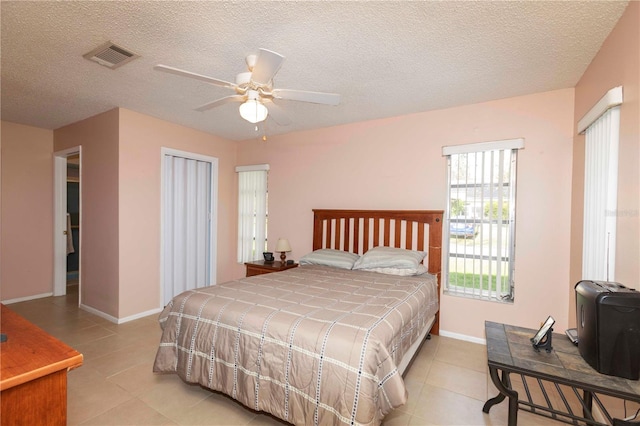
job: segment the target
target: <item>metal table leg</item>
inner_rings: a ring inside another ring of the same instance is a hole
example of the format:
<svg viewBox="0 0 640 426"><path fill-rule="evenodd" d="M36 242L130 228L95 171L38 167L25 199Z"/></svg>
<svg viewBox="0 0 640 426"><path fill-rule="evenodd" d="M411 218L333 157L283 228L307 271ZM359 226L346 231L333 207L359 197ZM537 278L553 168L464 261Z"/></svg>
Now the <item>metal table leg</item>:
<svg viewBox="0 0 640 426"><path fill-rule="evenodd" d="M518 393L511 388L509 373L503 370L502 371L501 377L499 377L497 368L490 366L489 370L492 381L500 393L495 397L488 400L483 407L483 412L488 413L493 406L503 401L507 396L509 399L509 405L508 426L517 426L518 398Z"/></svg>
<svg viewBox="0 0 640 426"><path fill-rule="evenodd" d="M592 392L585 390L584 389L583 394L584 400L586 408L587 409L583 408L583 417L590 419L593 419L592 410L593 403L593 399Z"/></svg>

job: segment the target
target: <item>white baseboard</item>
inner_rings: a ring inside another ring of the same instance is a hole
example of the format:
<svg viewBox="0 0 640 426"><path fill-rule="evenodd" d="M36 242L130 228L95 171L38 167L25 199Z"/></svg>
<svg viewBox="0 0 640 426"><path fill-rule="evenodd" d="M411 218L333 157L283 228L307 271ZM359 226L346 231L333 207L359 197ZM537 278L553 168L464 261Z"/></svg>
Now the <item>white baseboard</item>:
<svg viewBox="0 0 640 426"><path fill-rule="evenodd" d="M130 316L122 318L117 318L96 309L81 303L80 308L86 311L109 321L116 324L121 324L138 319L151 315L160 313L163 309L158 308L140 313Z"/></svg>
<svg viewBox="0 0 640 426"><path fill-rule="evenodd" d="M6 300L0 302L6 305L20 302L33 300L53 296L53 292L48 292L50 293L46 293L18 298Z"/></svg>
<svg viewBox="0 0 640 426"><path fill-rule="evenodd" d="M486 345L486 339L483 339L470 336L457 333L449 332L445 330L440 330L439 333L440 336L449 337L455 339L460 340Z"/></svg>
<svg viewBox="0 0 640 426"><path fill-rule="evenodd" d="M130 316L122 318L118 320L118 324L120 324L131 321L135 320L152 315L156 315L160 313L162 310L162 308L158 308L143 312Z"/></svg>
<svg viewBox="0 0 640 426"><path fill-rule="evenodd" d="M113 323L118 324L118 318L112 316L101 311L84 304L79 304L79 308L97 316L107 320Z"/></svg>

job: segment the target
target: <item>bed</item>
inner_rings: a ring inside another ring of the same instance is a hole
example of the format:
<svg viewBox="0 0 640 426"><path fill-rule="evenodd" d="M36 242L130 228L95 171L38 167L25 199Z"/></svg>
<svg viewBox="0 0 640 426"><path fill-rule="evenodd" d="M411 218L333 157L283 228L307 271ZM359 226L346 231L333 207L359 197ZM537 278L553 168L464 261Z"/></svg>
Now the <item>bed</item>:
<svg viewBox="0 0 640 426"><path fill-rule="evenodd" d="M311 262L286 271L255 276L182 293L174 298L160 314L160 322L163 332L153 368L156 373L176 373L185 381L227 394L250 409L264 411L292 424L379 424L387 413L406 402L407 395L402 377L429 332L438 334L442 228L442 211L412 210L319 210L314 210L313 250L305 260L321 253L354 258L353 268ZM429 274L401 276L378 272L381 268L368 268L369 259L380 259L380 250L408 253L427 252L423 267Z"/></svg>

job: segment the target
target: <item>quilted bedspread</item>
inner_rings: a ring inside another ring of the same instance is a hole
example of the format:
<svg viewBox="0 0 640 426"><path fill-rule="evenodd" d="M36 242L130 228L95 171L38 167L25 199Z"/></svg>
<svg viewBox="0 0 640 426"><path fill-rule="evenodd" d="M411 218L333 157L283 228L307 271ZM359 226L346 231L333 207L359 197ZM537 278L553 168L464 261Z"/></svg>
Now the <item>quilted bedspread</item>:
<svg viewBox="0 0 640 426"><path fill-rule="evenodd" d="M281 272L261 275L185 292L175 297L159 316L163 333L153 368L154 372L175 372L183 379L229 395L251 409L265 411L293 424L379 424L386 413L406 402L407 393L397 366L405 353L438 309L437 287L435 276L401 277L370 272L346 270L314 265L307 265Z"/></svg>

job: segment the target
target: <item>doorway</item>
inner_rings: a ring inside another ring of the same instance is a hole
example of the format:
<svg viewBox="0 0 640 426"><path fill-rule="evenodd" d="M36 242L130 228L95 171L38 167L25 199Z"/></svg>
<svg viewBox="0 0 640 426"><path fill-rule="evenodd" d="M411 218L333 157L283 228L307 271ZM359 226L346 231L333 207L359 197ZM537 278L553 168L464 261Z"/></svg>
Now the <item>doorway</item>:
<svg viewBox="0 0 640 426"><path fill-rule="evenodd" d="M68 290L67 285L71 284L73 292L78 294L79 299L81 276L80 270L81 260L81 240L80 236L81 222L81 147L76 147L54 153L54 287L53 292L54 296L61 296L66 295Z"/></svg>
<svg viewBox="0 0 640 426"><path fill-rule="evenodd" d="M162 148L162 175L161 254L161 306L165 306L174 296L184 291L215 284L216 270L215 260L216 256L217 200L218 159L193 153Z"/></svg>
<svg viewBox="0 0 640 426"><path fill-rule="evenodd" d="M67 291L72 290L77 290L70 288L78 285L79 279L79 264L80 248L79 244L80 238L80 173L79 154L75 154L67 157L67 223L66 230L67 244L66 283Z"/></svg>

